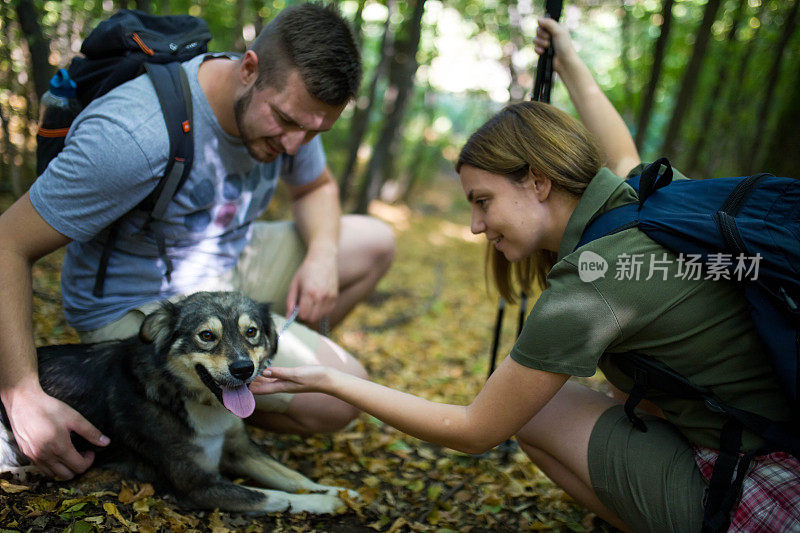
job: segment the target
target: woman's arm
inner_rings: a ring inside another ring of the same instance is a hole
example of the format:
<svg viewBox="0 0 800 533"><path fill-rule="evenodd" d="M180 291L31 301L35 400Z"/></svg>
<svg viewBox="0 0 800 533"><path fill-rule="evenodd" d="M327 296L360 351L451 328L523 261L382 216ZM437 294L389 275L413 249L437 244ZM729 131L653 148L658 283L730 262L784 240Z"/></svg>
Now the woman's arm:
<svg viewBox="0 0 800 533"><path fill-rule="evenodd" d="M549 401L567 380L567 375L550 373L527 368L507 357L492 375L470 406L462 406L436 403L325 367L311 366L288 368L270 368L249 387L255 394L282 392L324 392L347 402L409 435L467 453L478 454L488 450L513 435Z"/></svg>
<svg viewBox="0 0 800 533"><path fill-rule="evenodd" d="M555 46L553 67L562 79L566 87L582 121L589 131L596 137L605 156L607 166L617 175L624 176L634 167L640 163L640 158L634 142L622 118L598 86L591 73L575 51L566 28L549 18L541 18L534 41L536 53L542 54L552 41Z"/></svg>

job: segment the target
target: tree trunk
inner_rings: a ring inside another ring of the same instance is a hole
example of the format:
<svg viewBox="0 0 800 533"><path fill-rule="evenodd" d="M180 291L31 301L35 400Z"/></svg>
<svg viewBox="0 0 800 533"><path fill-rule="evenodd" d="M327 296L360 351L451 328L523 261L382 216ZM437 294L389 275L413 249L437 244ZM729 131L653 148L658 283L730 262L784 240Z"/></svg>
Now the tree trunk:
<svg viewBox="0 0 800 533"><path fill-rule="evenodd" d="M16 4L16 10L18 22L27 42L30 54L31 66L31 77L33 81L37 99L41 97L48 88L50 79L53 74L53 69L49 62L49 43L43 33L39 22L40 16L32 0L18 0Z"/></svg>
<svg viewBox="0 0 800 533"><path fill-rule="evenodd" d="M262 10L265 6L264 5L264 0L251 0L250 6L251 12L253 15L253 22L256 36L260 33L263 28L264 24L264 20L262 17Z"/></svg>
<svg viewBox="0 0 800 533"><path fill-rule="evenodd" d="M3 142L2 152L0 159L1 166L0 169L0 178L4 178L0 182L0 192L12 192L15 198L19 196L19 192L15 190L15 179L13 175L15 152L15 148L10 139L10 135L9 120L6 115L5 108L0 102L0 127L2 128ZM5 177L8 177L9 182L5 183Z"/></svg>
<svg viewBox="0 0 800 533"><path fill-rule="evenodd" d="M736 10L732 17L732 23L726 38L726 44L724 56L728 60L717 63L715 72L712 77L715 81L701 118L698 129L702 132L693 145L685 167L689 173L696 173L698 167L700 155L707 145L710 137L708 127L712 122L717 113L724 112L719 106L723 89L727 80L727 74L732 69L735 59L736 35L747 5L747 0L739 0Z"/></svg>
<svg viewBox="0 0 800 533"><path fill-rule="evenodd" d="M407 181L403 190L399 196L404 203L408 203L419 181L422 173L421 169L426 167L427 160L426 153L428 145L424 135L422 135L412 150L412 155L411 159L412 163L408 171L408 176Z"/></svg>
<svg viewBox="0 0 800 533"><path fill-rule="evenodd" d="M247 8L248 0L236 0L236 13L234 25L232 29L233 35L235 35L234 45L234 50L243 54L247 48L247 44L244 37L244 27Z"/></svg>
<svg viewBox="0 0 800 533"><path fill-rule="evenodd" d="M354 113L351 119L348 143L348 158L340 179L340 196L343 204L349 199L351 185L358 159L358 152L367 130L372 109L376 100L376 94L379 81L384 75L388 64L394 53L394 34L390 20L396 6L395 0L387 0L387 17L384 27L384 31L379 52L379 62L375 68L366 95L357 99Z"/></svg>
<svg viewBox="0 0 800 533"><path fill-rule="evenodd" d="M784 53L795 29L800 0L795 0L790 7L784 23L782 36L778 44L771 50L774 57L765 86L762 103L756 116L756 130L750 146L748 161L750 164L749 171L753 172L762 165L763 158L759 152L768 122L770 108L774 106L773 96L777 85ZM792 93L798 92L798 88L793 86ZM790 153L785 152L784 156ZM797 157L796 152L793 157Z"/></svg>
<svg viewBox="0 0 800 533"><path fill-rule="evenodd" d="M148 13L152 12L151 0L135 0L135 9Z"/></svg>
<svg viewBox="0 0 800 533"><path fill-rule="evenodd" d="M745 73L749 72L752 61L757 55L755 44L759 42L758 37L767 2L762 2L755 17L759 23L752 32L750 40L739 44L741 49L734 63L734 72L729 79L737 81L729 85L727 93L722 99L723 103L719 108L723 111L716 117L718 122L713 131L727 132L710 140L712 145L705 151L708 155L701 175L709 176L715 175L723 171L727 174L739 173L740 164L735 168L720 168L719 162L731 160L733 156L727 156L731 151L733 146L740 146L739 142L745 142L746 138L738 139L741 128L732 126L740 123L740 118L746 108L746 99L739 81L745 79ZM734 153L738 153L742 150L735 149Z"/></svg>
<svg viewBox="0 0 800 533"><path fill-rule="evenodd" d="M624 99L621 106L622 114L626 122L630 123L632 121L633 99L634 92L633 85L633 71L630 59L631 27L633 20L633 16L630 8L625 0L622 1L622 13L620 37L621 41L621 55L620 59L624 80L623 85L624 93Z"/></svg>
<svg viewBox="0 0 800 533"><path fill-rule="evenodd" d="M5 193L12 192L12 178L11 174L13 167L14 147L10 139L9 117L6 112L6 105L0 100L0 126L2 130L2 137L3 143L0 149L0 192ZM4 22L1 29L2 33L0 37L0 62L11 66L11 54L9 48L11 42L9 24ZM12 90L12 69L4 69L0 74L0 87ZM0 20L9 21L9 7L4 1L0 6Z"/></svg>
<svg viewBox="0 0 800 533"><path fill-rule="evenodd" d="M14 108L7 102L0 102L0 127L2 131L3 142L0 155L0 191L9 192L16 198L20 197L24 192L26 188L22 178L23 155L18 153L18 149L11 139L11 119L14 114ZM4 45L0 49L0 61L8 65L13 64L11 46L17 41L12 34L11 25L5 22L2 26L0 41ZM12 69L6 69L0 73L2 77L0 81L2 87L13 93L22 91L17 82L16 77ZM5 21L11 20L11 6L5 2L0 4L0 18Z"/></svg>
<svg viewBox="0 0 800 533"><path fill-rule="evenodd" d="M518 3L515 1L511 1L508 6L509 26L509 42L504 52L502 62L507 63L510 75L509 93L510 97L510 102L519 102L525 97L525 89L520 85L518 72L513 62L514 54L524 46L522 34L522 26Z"/></svg>
<svg viewBox="0 0 800 533"><path fill-rule="evenodd" d="M643 100L636 132L635 144L640 151L646 136L646 131L650 121L657 88L662 69L665 52L671 27L673 0L664 0L662 8L662 21L660 34L656 42L654 50L653 63L649 83Z"/></svg>
<svg viewBox="0 0 800 533"><path fill-rule="evenodd" d="M367 0L359 0L357 9L354 15L352 28L355 39L360 50L363 44L363 33L362 29L363 25L363 11ZM389 18L387 15L387 20Z"/></svg>
<svg viewBox="0 0 800 533"><path fill-rule="evenodd" d="M705 57L711 33L711 29L722 0L709 0L704 11L704 15L698 30L693 52L683 79L680 89L660 152L663 155L669 157L673 155L678 135L688 107L696 87L703 61Z"/></svg>
<svg viewBox="0 0 800 533"><path fill-rule="evenodd" d="M409 203L424 175L431 175L431 160L440 153L436 145L430 146L432 140L435 141L435 137L431 140L424 129L412 151L412 155L407 170L406 182L402 187L399 196L403 203ZM425 124L432 124L436 116L437 104L436 92L428 85L425 89L424 107L423 116Z"/></svg>
<svg viewBox="0 0 800 533"><path fill-rule="evenodd" d="M397 52L393 57L389 73L389 84L386 100L388 114L377 142L363 180L356 209L357 213L366 213L370 201L377 196L381 186L391 174L394 160L394 151L400 142L396 142L408 100L413 93L414 79L418 65L416 58L421 34L421 23L425 0L416 0L412 16L407 22L404 40L398 41Z"/></svg>
<svg viewBox="0 0 800 533"><path fill-rule="evenodd" d="M800 178L800 127L800 91L794 90L789 93L779 115L779 120L773 133L760 169L778 175ZM795 88L800 86L800 64L796 63L795 68L788 71L793 73L793 81L788 85Z"/></svg>

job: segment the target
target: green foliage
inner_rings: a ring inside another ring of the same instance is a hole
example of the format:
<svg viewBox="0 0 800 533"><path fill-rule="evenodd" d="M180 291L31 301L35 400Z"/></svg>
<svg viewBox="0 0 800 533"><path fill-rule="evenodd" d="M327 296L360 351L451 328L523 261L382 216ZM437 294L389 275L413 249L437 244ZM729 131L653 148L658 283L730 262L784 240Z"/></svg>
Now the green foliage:
<svg viewBox="0 0 800 533"><path fill-rule="evenodd" d="M427 1L418 59L417 87L404 119L394 176L384 176L400 184L400 189L415 188L443 174L451 174L452 162L460 146L472 130L501 106L504 99L491 100L485 80L474 79L457 92L450 92L431 82L447 61L439 60L443 36L454 23L466 42L480 42L479 52L500 62L497 78L508 64L513 64L522 89L530 92L536 60L530 46L543 5L519 3L515 0L456 0L451 2ZM676 163L703 136L713 135L716 139L700 154L699 168L686 171L729 174L744 170L738 147L746 144L764 123L767 137L777 128L782 101L794 90L788 73L797 67L796 53L782 61L773 103L761 99L770 64L793 2L777 0L749 0L732 46L726 39L739 0L725 0L713 26L709 49L680 136ZM652 65L653 46L660 32L661 2L657 0L610 2L581 1L565 5L564 18L579 52L631 129L635 125ZM3 132L15 145L23 174L32 166L37 105L32 85L26 37L15 19L18 0L0 0L0 107L4 120ZM240 51L273 14L298 0L152 0L148 3L155 14L188 13L205 18L213 32L212 49ZM697 37L696 32L705 7L705 0L677 0L673 8L673 20L662 76L657 88L654 112L641 153L644 160L656 158L670 117L674 114L674 99ZM123 4L133 8L132 0L32 0L40 15L38 21L50 47L50 61L53 68L66 65L89 30ZM345 16L354 17L363 1L363 15L359 20L366 80L370 80L378 63L386 12L385 0L346 0L337 3ZM340 172L348 158L347 142L352 105L324 139L333 171ZM380 80L363 147L373 147L387 111L381 107L388 82ZM402 40L413 2L396 2L390 25ZM554 86L553 102L575 114L562 83ZM718 95L712 94L720 67L732 73ZM699 124L705 107L717 105L710 124ZM796 31L786 48L796 51L800 46ZM762 143L762 159L770 153L772 143ZM455 12L460 16L457 23L441 15ZM627 32L623 43L622 22L626 15ZM10 155L4 155L3 167L11 166ZM448 128L436 120L443 116L449 121ZM360 158L358 169L363 169L366 159ZM8 189L8 183L0 183L0 189ZM620 60L624 50L628 62ZM475 53L465 48L464 55Z"/></svg>

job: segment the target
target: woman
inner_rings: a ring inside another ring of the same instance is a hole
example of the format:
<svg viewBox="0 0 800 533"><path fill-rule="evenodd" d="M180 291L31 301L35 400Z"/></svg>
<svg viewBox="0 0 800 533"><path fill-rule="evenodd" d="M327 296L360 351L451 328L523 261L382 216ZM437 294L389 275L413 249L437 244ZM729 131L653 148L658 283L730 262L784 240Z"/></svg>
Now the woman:
<svg viewBox="0 0 800 533"><path fill-rule="evenodd" d="M738 287L728 283L680 278L678 258L633 228L580 247L601 256L610 266L604 278L581 281L575 249L585 227L595 215L638 198L620 176L641 162L625 125L575 53L565 29L550 19L541 19L536 41L537 53L543 53L552 35L555 45L554 67L565 83L585 127L549 105L531 102L509 106L474 133L462 150L457 167L466 197L472 206L471 232L485 235L493 249L493 276L502 295L511 297L514 285L528 286L547 276L547 283L509 357L502 362L470 406L437 404L323 367L271 368L252 390L259 393L314 391L329 393L416 437L469 453L482 453L515 434L522 449L548 476L588 508L621 530L695 531L701 528L706 479L700 469L712 461L724 419L697 403L664 396L652 398L665 417L645 416L648 432L634 431L618 401L567 380L571 376L590 376L599 366L614 385L628 391L632 385L614 364L613 353L636 351L655 357L701 385L709 386L730 404L778 420L790 420L790 412L767 365ZM616 280L614 274L621 261L635 257L660 259L658 275ZM800 465L793 457L781 454L759 458L754 462L798 478ZM767 529L800 527L797 496L777 521L766 525ZM754 530L758 514L735 518L731 529ZM743 450L760 447L757 435L744 434Z"/></svg>

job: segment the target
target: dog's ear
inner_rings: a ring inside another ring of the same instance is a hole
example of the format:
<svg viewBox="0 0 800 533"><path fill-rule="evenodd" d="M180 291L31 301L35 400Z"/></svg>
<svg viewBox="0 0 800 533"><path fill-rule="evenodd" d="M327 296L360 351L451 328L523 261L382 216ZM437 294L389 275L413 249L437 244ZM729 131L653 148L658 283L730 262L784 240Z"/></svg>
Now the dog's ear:
<svg viewBox="0 0 800 533"><path fill-rule="evenodd" d="M260 303L259 306L260 320L267 334L267 338L269 343L269 357L273 357L277 350L278 339L275 324L272 318L271 307L271 303Z"/></svg>
<svg viewBox="0 0 800 533"><path fill-rule="evenodd" d="M139 333L140 340L145 343L154 343L159 351L163 348L165 343L169 340L174 329L176 323L178 312L178 307L169 301L163 301L159 308L147 316L141 326Z"/></svg>

